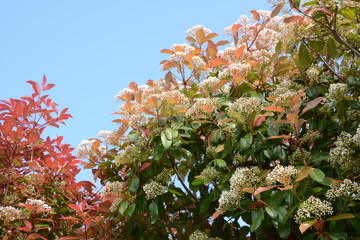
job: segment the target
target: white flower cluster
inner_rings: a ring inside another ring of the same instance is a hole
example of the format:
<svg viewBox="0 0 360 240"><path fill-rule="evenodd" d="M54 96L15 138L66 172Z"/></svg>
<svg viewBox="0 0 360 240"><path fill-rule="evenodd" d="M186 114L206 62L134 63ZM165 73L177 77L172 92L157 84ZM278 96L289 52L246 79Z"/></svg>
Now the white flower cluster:
<svg viewBox="0 0 360 240"><path fill-rule="evenodd" d="M170 181L171 181L171 177L173 173L172 169L164 168L162 172L156 176L156 180L160 182L160 183L164 183L165 184Z"/></svg>
<svg viewBox="0 0 360 240"><path fill-rule="evenodd" d="M360 134L359 128L357 132L354 136L346 132L342 132L334 144L335 146L334 148L330 149L329 160L332 166L339 164L340 168L344 171L346 171L351 174L356 174L360 173L360 158L355 156L355 151L354 144L360 146L359 142Z"/></svg>
<svg viewBox="0 0 360 240"><path fill-rule="evenodd" d="M147 200L153 199L160 195L164 194L167 189L167 187L163 185L156 181L152 180L151 179L150 183L145 184L143 187L144 193L145 191L145 196Z"/></svg>
<svg viewBox="0 0 360 240"><path fill-rule="evenodd" d="M307 69L306 73L309 79L313 80L317 80L319 79L321 67L318 66L313 64L314 65L312 65Z"/></svg>
<svg viewBox="0 0 360 240"><path fill-rule="evenodd" d="M244 192L240 192L233 190L229 190L231 191L222 191L221 195L218 201L219 203L218 209L220 210L224 210L229 207L232 206L236 205L238 201L239 201L243 198Z"/></svg>
<svg viewBox="0 0 360 240"><path fill-rule="evenodd" d="M118 210L119 206L123 200L123 198L119 197L121 198L116 198L113 202L109 209L110 212L116 212Z"/></svg>
<svg viewBox="0 0 360 240"><path fill-rule="evenodd" d="M49 210L52 208L42 200L34 199L27 199L26 202L26 204L29 204L33 206L41 208L45 210Z"/></svg>
<svg viewBox="0 0 360 240"><path fill-rule="evenodd" d="M219 240L219 238L210 238L203 232L199 230L194 231L191 235L190 234L189 240Z"/></svg>
<svg viewBox="0 0 360 240"><path fill-rule="evenodd" d="M132 145L130 145L126 147L123 152L120 153L115 159L115 163L119 164L119 161L122 160L126 159L127 162L135 162L139 161L141 154L141 150L138 146Z"/></svg>
<svg viewBox="0 0 360 240"><path fill-rule="evenodd" d="M236 165L240 164L246 161L247 159L247 157L238 153L234 155L233 160L233 164Z"/></svg>
<svg viewBox="0 0 360 240"><path fill-rule="evenodd" d="M324 216L326 215L330 215L333 213L333 209L330 202L320 200L320 199L313 196L310 196L307 200L302 203L297 211L296 215L294 217L295 221L299 224L300 224L308 220L316 220L320 219Z"/></svg>
<svg viewBox="0 0 360 240"><path fill-rule="evenodd" d="M82 140L78 146L77 151L77 157L80 158L86 158L86 159L90 157L91 153L91 147L95 140Z"/></svg>
<svg viewBox="0 0 360 240"><path fill-rule="evenodd" d="M187 110L186 116L192 117L200 115L204 115L207 116L212 114L203 109L208 106L214 108L212 109L216 109L217 107L217 99L215 98L197 98L195 102L188 111Z"/></svg>
<svg viewBox="0 0 360 240"><path fill-rule="evenodd" d="M114 134L114 131L108 131L102 130L104 131L100 131L98 132L98 136L102 141L103 139L106 143L111 144L112 140L111 142L111 138Z"/></svg>
<svg viewBox="0 0 360 240"><path fill-rule="evenodd" d="M112 182L107 182L102 191L102 193L104 196L109 195L118 195L121 191L123 188L123 182L118 181L114 181Z"/></svg>
<svg viewBox="0 0 360 240"><path fill-rule="evenodd" d="M301 162L302 164L303 160L307 161L311 156L312 155L311 152L307 151L304 149L300 150L300 148L297 148L289 157L289 161L291 164L295 164Z"/></svg>
<svg viewBox="0 0 360 240"><path fill-rule="evenodd" d="M204 90L209 91L211 91L213 87L221 81L219 78L215 77L209 77L205 79L204 79L201 84L201 86Z"/></svg>
<svg viewBox="0 0 360 240"><path fill-rule="evenodd" d="M225 78L228 76L230 76L236 74L244 75L250 72L252 66L247 63L242 63L238 62L240 63L231 63L224 71L219 74L219 78Z"/></svg>
<svg viewBox="0 0 360 240"><path fill-rule="evenodd" d="M266 178L267 182L272 183L276 181L286 185L290 184L292 179L296 177L299 171L293 166L292 165L284 167L285 166L278 165L269 173L268 173Z"/></svg>
<svg viewBox="0 0 360 240"><path fill-rule="evenodd" d="M289 107L293 98L299 94L299 92L303 87L303 86L294 82L290 81L283 81L277 86L276 90L270 93L270 97L274 100L275 105L280 106Z"/></svg>
<svg viewBox="0 0 360 240"><path fill-rule="evenodd" d="M252 166L254 167L246 168L248 167L237 168L233 174L229 181L230 183L230 189L232 189L238 191L246 187L255 187L260 183L261 179L259 176L260 172L260 168L256 166Z"/></svg>
<svg viewBox="0 0 360 240"><path fill-rule="evenodd" d="M195 50L195 48L185 43L181 44L175 44L172 46L172 50L176 53L171 54L170 56L170 60L174 61L181 62L193 51Z"/></svg>
<svg viewBox="0 0 360 240"><path fill-rule="evenodd" d="M356 132L356 133L352 138L353 141L356 146L360 147L360 126L359 124Z"/></svg>
<svg viewBox="0 0 360 240"><path fill-rule="evenodd" d="M259 98L255 97L245 98L246 97L241 97L238 99L233 103L232 103L228 109L228 112L229 116L239 119L241 119L241 116L246 116L252 113L253 112L260 111L261 104L261 100Z"/></svg>
<svg viewBox="0 0 360 240"><path fill-rule="evenodd" d="M349 197L353 199L354 200L360 200L360 183L351 181L352 180L346 179L342 182L331 183L330 188L326 193L326 197L331 201L335 200L335 198L344 197Z"/></svg>
<svg viewBox="0 0 360 240"><path fill-rule="evenodd" d="M350 89L347 84L343 83L337 83L333 84L330 84L329 91L326 95L327 99L327 101L337 103L344 99L349 93Z"/></svg>
<svg viewBox="0 0 360 240"><path fill-rule="evenodd" d="M193 27L192 28L187 30L186 33L187 37L191 37L195 39L196 39L197 33L200 29L202 29L204 33L205 36L211 33L211 30L203 27L204 26L198 25L197 25Z"/></svg>
<svg viewBox="0 0 360 240"><path fill-rule="evenodd" d="M208 182L219 180L221 177L221 172L215 169L217 168L214 167L208 167L204 169L200 174L202 178L203 180L204 178L205 183L210 183Z"/></svg>
<svg viewBox="0 0 360 240"><path fill-rule="evenodd" d="M322 137L322 134L321 133L317 131L312 131L310 130L306 132L301 138L301 142L304 143L314 143L314 142Z"/></svg>
<svg viewBox="0 0 360 240"><path fill-rule="evenodd" d="M0 219L6 221L6 222L10 222L15 220L17 219L21 219L23 216L23 212L20 210L11 206L4 206L6 207L0 206Z"/></svg>

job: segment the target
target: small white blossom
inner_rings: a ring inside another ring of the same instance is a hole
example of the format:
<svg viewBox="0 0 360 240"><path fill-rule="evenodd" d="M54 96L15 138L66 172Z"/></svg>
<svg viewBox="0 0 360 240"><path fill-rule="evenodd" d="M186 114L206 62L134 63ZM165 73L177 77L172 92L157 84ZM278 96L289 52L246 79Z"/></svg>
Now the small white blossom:
<svg viewBox="0 0 360 240"><path fill-rule="evenodd" d="M151 179L150 183L145 184L143 187L144 193L145 191L145 196L147 200L153 199L160 195L164 194L167 189L167 187L163 185L156 181L152 180Z"/></svg>
<svg viewBox="0 0 360 240"><path fill-rule="evenodd" d="M301 204L294 218L297 223L300 224L308 220L318 220L322 218L322 217L326 215L330 215L333 213L333 209L330 202L320 200L320 199L313 196L310 196L308 199Z"/></svg>
<svg viewBox="0 0 360 240"><path fill-rule="evenodd" d="M203 27L204 26L198 25L197 25L193 27L192 28L187 30L186 33L187 37L191 37L195 39L196 39L197 33L198 30L202 29L204 33L205 36L211 33L211 30Z"/></svg>
<svg viewBox="0 0 360 240"><path fill-rule="evenodd" d="M255 97L253 97L247 98L243 97L238 98L235 102L231 104L228 110L228 114L232 117L236 117L239 121L241 118L241 116L246 116L254 112L260 111L261 104L261 100L259 98Z"/></svg>
<svg viewBox="0 0 360 240"><path fill-rule="evenodd" d="M297 176L298 172L298 170L293 166L292 165L284 167L285 166L278 165L267 175L266 180L270 183L277 181L283 184L290 184L291 182L291 178L295 178Z"/></svg>
<svg viewBox="0 0 360 240"><path fill-rule="evenodd" d="M204 178L205 183L210 183L208 182L219 180L221 177L221 172L215 169L217 168L213 167L207 167L209 168L205 168L200 174L202 178L203 180Z"/></svg>
<svg viewBox="0 0 360 240"><path fill-rule="evenodd" d="M238 201L239 201L243 198L244 192L240 192L233 190L229 190L231 191L223 191L222 190L221 195L218 201L219 203L218 210L224 210L229 207L232 206L236 205Z"/></svg>
<svg viewBox="0 0 360 240"><path fill-rule="evenodd" d="M260 168L256 166L254 167L246 168L237 168L233 174L229 181L230 183L230 189L232 189L238 191L246 187L255 187L261 180L259 177L260 172Z"/></svg>
<svg viewBox="0 0 360 240"><path fill-rule="evenodd" d="M117 181L112 181L114 182L107 182L102 191L102 193L104 196L109 195L118 195L121 191L123 188L123 184L125 183Z"/></svg>
<svg viewBox="0 0 360 240"><path fill-rule="evenodd" d="M354 182L348 179L346 179L342 182L333 183L330 185L330 189L326 192L326 198L332 201L336 198L343 197L349 197L355 200L360 200L360 185L358 182Z"/></svg>
<svg viewBox="0 0 360 240"><path fill-rule="evenodd" d="M336 83L334 84L330 84L329 91L326 95L328 101L331 102L337 103L344 99L349 93L350 89L347 84L343 83Z"/></svg>
<svg viewBox="0 0 360 240"><path fill-rule="evenodd" d="M23 212L20 210L11 206L0 206L0 219L5 221L9 222L13 221L17 219L21 219L23 216Z"/></svg>
<svg viewBox="0 0 360 240"><path fill-rule="evenodd" d="M29 204L36 207L42 208L46 210L50 210L52 208L42 200L32 199L27 199L26 202L26 204Z"/></svg>

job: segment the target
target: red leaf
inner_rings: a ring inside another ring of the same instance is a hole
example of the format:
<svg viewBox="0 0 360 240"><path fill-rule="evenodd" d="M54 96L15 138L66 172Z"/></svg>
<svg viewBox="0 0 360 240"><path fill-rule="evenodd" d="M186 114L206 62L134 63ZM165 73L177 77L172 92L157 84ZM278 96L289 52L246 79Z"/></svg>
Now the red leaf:
<svg viewBox="0 0 360 240"><path fill-rule="evenodd" d="M260 20L260 14L255 10L251 10L253 11L250 11L254 19L258 21Z"/></svg>
<svg viewBox="0 0 360 240"><path fill-rule="evenodd" d="M212 220L214 221L214 220L225 212L225 210L219 210L215 212L212 216Z"/></svg>
<svg viewBox="0 0 360 240"><path fill-rule="evenodd" d="M135 82L131 82L129 85L130 89L135 90L133 91L138 91L138 84Z"/></svg>
<svg viewBox="0 0 360 240"><path fill-rule="evenodd" d="M284 20L285 23L291 23L289 22L299 21L305 18L302 16L292 16L290 17L289 17L285 19Z"/></svg>
<svg viewBox="0 0 360 240"><path fill-rule="evenodd" d="M40 238L44 240L48 240L40 235L40 234L37 233L33 233L29 235L26 239L27 240L36 239Z"/></svg>
<svg viewBox="0 0 360 240"><path fill-rule="evenodd" d="M257 127L261 125L266 119L265 117L258 117L254 119L253 123L253 127Z"/></svg>
<svg viewBox="0 0 360 240"><path fill-rule="evenodd" d="M60 219L71 220L80 220L80 219L73 217L60 217Z"/></svg>
<svg viewBox="0 0 360 240"><path fill-rule="evenodd" d="M307 104L305 108L303 109L301 114L300 115L304 114L304 113L313 108L317 106L321 101L325 99L325 97L319 97L317 98L316 98L308 103Z"/></svg>
<svg viewBox="0 0 360 240"><path fill-rule="evenodd" d="M31 84L33 89L38 97L39 94L40 96L41 90L39 84L33 81L27 81L27 83Z"/></svg>
<svg viewBox="0 0 360 240"><path fill-rule="evenodd" d="M272 139L283 138L291 138L291 136L289 135L280 135L278 136L274 136L268 137L268 139Z"/></svg>
<svg viewBox="0 0 360 240"><path fill-rule="evenodd" d="M242 45L241 47L236 50L236 58L239 59L240 59L241 56L245 47L245 45Z"/></svg>
<svg viewBox="0 0 360 240"><path fill-rule="evenodd" d="M279 3L271 13L271 18L272 18L278 15L278 14L281 10L285 4L286 3L280 3L280 5Z"/></svg>
<svg viewBox="0 0 360 240"><path fill-rule="evenodd" d="M139 171L143 171L144 170L152 164L153 163L147 162L145 162L141 167L139 170Z"/></svg>
<svg viewBox="0 0 360 240"><path fill-rule="evenodd" d="M49 90L53 88L55 85L56 84L47 84L47 85L43 87L44 92L45 90Z"/></svg>
<svg viewBox="0 0 360 240"><path fill-rule="evenodd" d="M235 24L233 25L232 26L232 31L235 36L238 32L238 29L242 26L239 24Z"/></svg>
<svg viewBox="0 0 360 240"><path fill-rule="evenodd" d="M212 58L207 66L210 67L214 67L222 65L224 65L228 64L227 60L220 58L214 58L213 60Z"/></svg>
<svg viewBox="0 0 360 240"><path fill-rule="evenodd" d="M261 108L263 109L261 110L272 111L285 113L286 112L284 108L277 106L270 106L268 107Z"/></svg>
<svg viewBox="0 0 360 240"><path fill-rule="evenodd" d="M167 49L164 49L160 51L161 53L174 54L175 52L171 50Z"/></svg>
<svg viewBox="0 0 360 240"><path fill-rule="evenodd" d="M317 8L313 11L321 11L330 15L330 16L334 15L332 14L334 13L329 10L325 8Z"/></svg>
<svg viewBox="0 0 360 240"><path fill-rule="evenodd" d="M43 75L42 84L43 88L46 84L47 82L47 78L46 75Z"/></svg>
<svg viewBox="0 0 360 240"><path fill-rule="evenodd" d="M271 185L271 186L261 187L257 188L254 193L253 195L255 196L261 193L262 192L269 190L277 186Z"/></svg>
<svg viewBox="0 0 360 240"><path fill-rule="evenodd" d="M309 228L317 221L314 220L312 221L308 221L301 224L300 223L299 229L301 233L303 233Z"/></svg>

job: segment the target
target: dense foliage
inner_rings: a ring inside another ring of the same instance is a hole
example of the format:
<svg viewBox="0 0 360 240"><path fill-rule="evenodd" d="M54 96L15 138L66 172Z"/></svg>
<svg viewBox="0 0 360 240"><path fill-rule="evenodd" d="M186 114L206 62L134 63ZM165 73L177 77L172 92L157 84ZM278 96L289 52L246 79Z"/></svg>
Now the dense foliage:
<svg viewBox="0 0 360 240"><path fill-rule="evenodd" d="M1 148L2 170L16 169L16 177L0 177L4 189L1 193L2 206L14 207L20 212L18 218L8 220L5 209L0 214L3 230L23 232L37 223L47 224L34 232L49 239L64 231L64 235L75 237L66 239L244 239L350 239L360 236L360 153L360 59L360 4L358 0L321 0L309 1L291 0L274 2L273 11L251 11L252 17L241 16L237 22L223 31L229 40L214 41L218 35L201 26L195 26L187 32L186 43L173 45L171 49L161 50L170 58L161 62L163 70L167 72L164 78L157 81L149 80L146 86L139 86L133 82L115 97L123 103L117 111L119 127L116 131L100 131L98 137L80 143L77 157L88 159L84 167L93 169L95 179L99 179L104 186L99 194L93 194L90 186L74 182L72 173L68 184L56 186L54 192L44 186L57 183L49 180L36 169L45 166L51 169L44 147L58 146L57 141L24 139L17 140L25 150L19 151L20 157L9 157L10 144L2 142ZM20 191L22 184L34 184L34 172L45 181L37 190L50 207L35 210L24 190ZM12 102L3 102L0 125L11 135L26 130L12 131L15 127L4 123L15 121L3 119L12 107L14 114L21 114ZM51 170L48 174L67 181L67 175ZM79 171L73 164L54 164L54 166L72 166L71 173ZM52 160L58 152L49 152ZM75 191L73 196L61 191ZM20 194L8 196L9 190ZM69 156L67 162L77 161ZM33 101L34 96L23 101ZM8 139L2 132L1 139Z"/></svg>

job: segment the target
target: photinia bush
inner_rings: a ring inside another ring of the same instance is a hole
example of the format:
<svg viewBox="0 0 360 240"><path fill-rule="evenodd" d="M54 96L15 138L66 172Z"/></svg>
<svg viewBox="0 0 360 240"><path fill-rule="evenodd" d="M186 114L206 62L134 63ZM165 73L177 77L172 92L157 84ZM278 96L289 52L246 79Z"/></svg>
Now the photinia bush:
<svg viewBox="0 0 360 240"><path fill-rule="evenodd" d="M111 204L105 219L120 219L119 225L114 230L120 234L120 239L349 239L360 236L360 220L359 204L360 196L360 151L359 57L360 41L359 1L318 1L274 1L273 11L251 11L252 17L241 16L237 22L223 31L228 40L213 40L219 35L199 25L187 31L187 43L174 45L169 49L161 50L170 57L161 62L166 77L157 81L149 80L146 86L139 86L133 82L115 97L123 103L117 111L119 128L113 131L101 131L98 138L82 142L79 147L80 157L89 159L85 167L93 168L94 175L104 186L101 192L103 201Z"/></svg>

